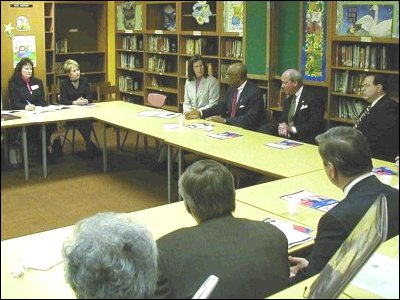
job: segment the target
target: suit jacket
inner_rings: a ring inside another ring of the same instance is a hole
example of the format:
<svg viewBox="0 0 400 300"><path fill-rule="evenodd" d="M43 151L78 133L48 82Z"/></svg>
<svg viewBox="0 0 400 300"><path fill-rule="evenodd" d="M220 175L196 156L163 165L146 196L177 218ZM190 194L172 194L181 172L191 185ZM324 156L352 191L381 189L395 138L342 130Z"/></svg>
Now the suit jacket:
<svg viewBox="0 0 400 300"><path fill-rule="evenodd" d="M399 104L394 101L385 95L372 107L368 115L364 117L357 128L359 130L365 135L370 146L373 157L385 160L393 161L398 154L399 148Z"/></svg>
<svg viewBox="0 0 400 300"><path fill-rule="evenodd" d="M289 274L288 253L288 243L284 234L274 226L263 222L237 218L229 215L212 219L193 227L183 228L166 235L157 240L160 263L160 275L155 298L162 298L168 297L177 298L191 298L209 275L214 274L220 279L210 298L263 298L287 287Z"/></svg>
<svg viewBox="0 0 400 300"><path fill-rule="evenodd" d="M186 80L185 87L185 93L183 107L183 112L186 112L192 109L198 109L203 110L213 106L217 104L219 99L219 85L217 79L210 75L206 78L202 77L199 87L196 93L196 80L191 80L193 81Z"/></svg>
<svg viewBox="0 0 400 300"><path fill-rule="evenodd" d="M218 104L210 108L203 110L203 118L215 115L220 115L226 119L226 124L245 128L251 130L258 130L262 121L265 119L264 103L261 90L255 84L248 80L238 100L238 109L235 117L231 118L230 115L232 104L234 90L230 87L224 100L219 102Z"/></svg>
<svg viewBox="0 0 400 300"><path fill-rule="evenodd" d="M344 241L349 235L372 204L381 193L385 195L387 199L388 215L388 231L387 240L399 234L399 192L398 190L380 182L375 176L369 176L356 184L349 192L346 198L329 211L322 216L319 222L317 234L312 251L309 258L309 263L308 267L298 272L294 281L297 282L312 276L320 272Z"/></svg>
<svg viewBox="0 0 400 300"><path fill-rule="evenodd" d="M90 102L92 102L92 95L91 93L88 79L84 77L80 77L79 81L79 85L77 89L74 87L70 79L69 78L62 81L60 85L60 103L66 105L71 105L73 101L77 100L78 98L82 97L86 99Z"/></svg>
<svg viewBox="0 0 400 300"><path fill-rule="evenodd" d="M27 101L32 104L38 106L47 106L45 99L45 95L42 81L39 79L34 77L30 79L30 84L32 91L32 95L27 87L25 83L22 79L12 80L9 81L9 90L10 104L12 109L25 109L25 106L28 104Z"/></svg>
<svg viewBox="0 0 400 300"><path fill-rule="evenodd" d="M304 86L300 97L298 105L297 105L294 117L294 128L296 126L297 134L291 137L292 139L308 143L312 143L315 144L315 137L324 130L324 103L323 99L318 97L311 91ZM293 96L284 100L283 105L283 111L280 122L288 123L288 115L291 103Z"/></svg>

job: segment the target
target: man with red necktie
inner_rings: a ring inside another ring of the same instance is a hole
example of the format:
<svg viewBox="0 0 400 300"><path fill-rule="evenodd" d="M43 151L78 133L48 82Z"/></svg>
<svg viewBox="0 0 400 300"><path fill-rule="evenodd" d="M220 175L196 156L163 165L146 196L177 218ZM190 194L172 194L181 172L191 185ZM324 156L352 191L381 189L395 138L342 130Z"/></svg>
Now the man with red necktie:
<svg viewBox="0 0 400 300"><path fill-rule="evenodd" d="M253 83L247 79L247 69L243 63L235 63L230 65L227 71L226 78L229 84L229 88L226 96L224 100L218 102L218 104L202 111L195 110L190 113L186 117L190 119L199 118L203 118L212 121L240 127L247 129L256 131L265 117L264 103L261 90Z"/></svg>

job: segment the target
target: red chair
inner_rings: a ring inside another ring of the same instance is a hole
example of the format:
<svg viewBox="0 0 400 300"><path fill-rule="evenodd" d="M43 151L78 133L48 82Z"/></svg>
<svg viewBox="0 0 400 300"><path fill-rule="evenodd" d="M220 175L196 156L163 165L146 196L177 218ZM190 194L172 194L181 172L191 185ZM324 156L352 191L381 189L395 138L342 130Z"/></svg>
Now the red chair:
<svg viewBox="0 0 400 300"><path fill-rule="evenodd" d="M146 104L153 107L158 108L163 108L165 104L167 96L162 94L154 93L149 93L147 99ZM147 155L148 144L147 140L147 136L144 136L144 144L145 152ZM125 135L120 149L122 150L126 141L129 131L127 131ZM137 151L140 136L138 132L136 140L136 149Z"/></svg>

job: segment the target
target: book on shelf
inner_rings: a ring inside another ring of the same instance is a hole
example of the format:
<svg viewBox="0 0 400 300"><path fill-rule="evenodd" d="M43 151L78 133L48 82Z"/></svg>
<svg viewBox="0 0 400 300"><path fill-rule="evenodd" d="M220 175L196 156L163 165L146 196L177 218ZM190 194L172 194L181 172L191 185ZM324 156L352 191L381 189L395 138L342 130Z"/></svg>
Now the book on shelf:
<svg viewBox="0 0 400 300"><path fill-rule="evenodd" d="M283 150L288 149L302 145L303 145L302 143L291 140L280 140L282 141L268 143L264 145L271 147L276 148Z"/></svg>
<svg viewBox="0 0 400 300"><path fill-rule="evenodd" d="M311 192L304 190L299 191L294 193L281 196L280 198L286 201L292 200L293 199L300 203L302 205L308 207L317 209L326 212L333 208L334 206L338 204L338 201L334 199L328 197L315 194Z"/></svg>
<svg viewBox="0 0 400 300"><path fill-rule="evenodd" d="M242 136L242 135L237 133L231 132L223 132L221 133L211 133L207 134L207 136L223 140L227 139L234 138Z"/></svg>
<svg viewBox="0 0 400 300"><path fill-rule="evenodd" d="M272 225L273 225L279 229L284 233L288 240L288 248L311 241L315 238L310 234L313 230L310 228L299 225L294 224L288 221L285 221L272 218L267 218L263 221Z"/></svg>

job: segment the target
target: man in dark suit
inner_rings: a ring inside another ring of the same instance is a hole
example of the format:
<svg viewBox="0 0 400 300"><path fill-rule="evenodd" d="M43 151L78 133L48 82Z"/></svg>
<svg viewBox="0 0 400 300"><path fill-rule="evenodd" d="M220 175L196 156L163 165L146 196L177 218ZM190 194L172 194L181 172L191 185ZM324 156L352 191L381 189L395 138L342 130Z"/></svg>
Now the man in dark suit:
<svg viewBox="0 0 400 300"><path fill-rule="evenodd" d="M213 274L219 278L218 284L212 293L211 298L263 298L287 287L289 278L288 249L287 239L281 231L272 225L264 222L232 217L232 213L235 209L235 193L233 177L229 170L221 164L212 160L201 160L189 166L179 180L179 192L183 199L187 210L197 222L197 226L177 230L164 236L157 240L157 244L159 252L159 268L160 272L158 285L155 298L161 298L170 297L178 299L185 298L191 298L209 275Z"/></svg>
<svg viewBox="0 0 400 300"><path fill-rule="evenodd" d="M273 134L308 143L315 143L315 136L324 131L324 100L318 97L311 91L304 87L301 73L294 69L288 69L281 75L282 89L287 97L283 103L283 110L278 128L274 128L272 134Z"/></svg>
<svg viewBox="0 0 400 300"><path fill-rule="evenodd" d="M195 110L185 116L188 118L206 118L211 121L237 126L251 130L258 130L262 121L265 119L265 115L264 102L261 90L253 83L247 80L247 69L243 63L234 63L228 67L226 78L229 84L229 88L226 97L216 105L201 111Z"/></svg>
<svg viewBox="0 0 400 300"><path fill-rule="evenodd" d="M291 268L291 280L295 283L319 273L341 245L380 194L384 194L387 198L388 216L388 229L387 240L399 234L399 195L398 190L380 182L372 172L372 162L369 147L365 136L359 131L349 127L340 126L335 127L316 137L320 154L323 161L325 171L331 182L344 191L345 198L323 216L319 221L317 234L313 248L308 259L297 257L289 257L289 261L294 264Z"/></svg>
<svg viewBox="0 0 400 300"><path fill-rule="evenodd" d="M377 74L375 75L369 75L364 79L362 93L363 99L369 103L365 110L361 114L355 124L355 128L361 131L366 137L372 153L373 157L389 161L393 161L398 154L399 148L399 104L387 96L387 82L385 78L382 74Z"/></svg>

